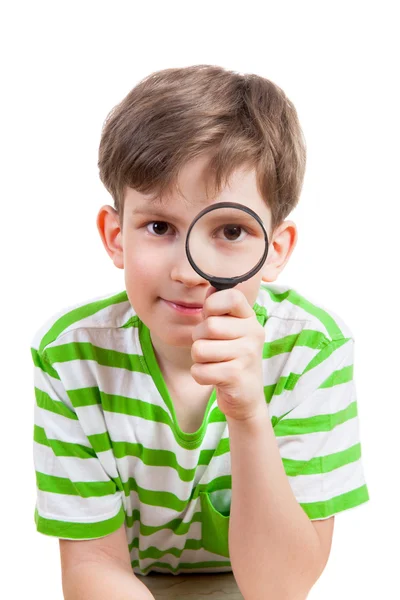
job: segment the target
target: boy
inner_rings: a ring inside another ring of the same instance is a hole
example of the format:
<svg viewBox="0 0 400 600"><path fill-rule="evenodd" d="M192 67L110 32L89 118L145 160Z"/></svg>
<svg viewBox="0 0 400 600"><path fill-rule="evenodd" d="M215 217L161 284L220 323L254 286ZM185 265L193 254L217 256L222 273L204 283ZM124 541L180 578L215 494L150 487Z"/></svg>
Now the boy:
<svg viewBox="0 0 400 600"><path fill-rule="evenodd" d="M113 598L152 598L135 574L233 572L244 598L304 598L325 568L331 545L334 515L369 501L362 463L353 368L354 338L349 328L338 315L309 301L288 286L272 285L287 263L298 239L296 225L285 219L298 202L304 177L306 150L296 111L281 89L261 76L240 74L215 66L201 65L155 72L140 82L108 116L103 129L99 151L100 178L114 200L115 207L103 206L97 215L97 227L106 250L116 267L124 270L126 291L86 300L56 314L36 332L32 344L36 393L34 457L38 488L35 515L37 531L60 538L65 598L74 598L73 590L104 599L115 586ZM259 214L268 232L269 252L262 270L234 288L217 292L191 268L185 253L185 237L191 222L202 209L220 201L240 202Z"/></svg>

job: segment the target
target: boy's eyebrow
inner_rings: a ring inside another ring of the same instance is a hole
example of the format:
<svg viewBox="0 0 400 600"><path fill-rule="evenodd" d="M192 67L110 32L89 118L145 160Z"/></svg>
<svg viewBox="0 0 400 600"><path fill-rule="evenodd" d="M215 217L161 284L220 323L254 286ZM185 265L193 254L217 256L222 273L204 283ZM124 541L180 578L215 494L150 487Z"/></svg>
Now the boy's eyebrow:
<svg viewBox="0 0 400 600"><path fill-rule="evenodd" d="M140 207L136 207L132 209L131 214L134 215L140 214L143 215L149 215L161 217L165 218L174 219L178 221L181 220L178 216L165 212L160 208L158 206L154 206L154 209L151 204L148 206Z"/></svg>

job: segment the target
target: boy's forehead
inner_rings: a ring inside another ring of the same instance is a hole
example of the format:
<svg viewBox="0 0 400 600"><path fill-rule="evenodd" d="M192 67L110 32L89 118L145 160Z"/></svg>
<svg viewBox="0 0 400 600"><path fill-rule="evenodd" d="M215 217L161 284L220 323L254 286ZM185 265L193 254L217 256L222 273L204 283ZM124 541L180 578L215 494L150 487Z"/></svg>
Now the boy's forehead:
<svg viewBox="0 0 400 600"><path fill-rule="evenodd" d="M127 189L125 200L129 207L129 212L136 214L154 212L174 216L194 216L203 209L218 202L235 202L245 205L257 212L265 222L269 221L270 213L265 200L260 196L257 186L256 177L253 171L243 171L237 170L217 194L201 177L188 177L188 172L182 174L175 189L170 190L162 196L152 193L141 193L131 188ZM192 169L192 175L196 174Z"/></svg>

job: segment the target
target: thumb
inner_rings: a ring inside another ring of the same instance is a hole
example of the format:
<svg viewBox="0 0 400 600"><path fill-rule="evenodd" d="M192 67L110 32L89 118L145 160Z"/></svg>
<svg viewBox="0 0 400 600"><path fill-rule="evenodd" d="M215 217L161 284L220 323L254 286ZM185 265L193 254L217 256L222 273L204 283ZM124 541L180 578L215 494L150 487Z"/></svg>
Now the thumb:
<svg viewBox="0 0 400 600"><path fill-rule="evenodd" d="M210 286L207 291L206 295L205 300L212 294L218 291L217 290L217 289L210 285Z"/></svg>
<svg viewBox="0 0 400 600"><path fill-rule="evenodd" d="M204 301L205 302L209 296L218 291L217 290L217 289L210 285L210 286L207 291L206 296ZM203 304L203 309L202 313L203 319L205 318L204 307L204 303Z"/></svg>

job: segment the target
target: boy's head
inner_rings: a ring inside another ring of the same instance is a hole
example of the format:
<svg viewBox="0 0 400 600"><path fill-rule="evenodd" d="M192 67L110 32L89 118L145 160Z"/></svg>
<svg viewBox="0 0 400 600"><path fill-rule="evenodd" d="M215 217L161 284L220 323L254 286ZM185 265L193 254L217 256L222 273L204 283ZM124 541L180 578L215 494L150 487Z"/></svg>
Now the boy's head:
<svg viewBox="0 0 400 600"><path fill-rule="evenodd" d="M166 301L179 301L189 304L202 304L209 284L192 269L185 254L185 237L191 221L206 206L221 201L239 202L255 210L263 220L268 233L269 251L265 266L256 276L238 285L252 305L255 301L261 279L273 282L287 262L297 240L296 224L284 220L298 203L305 171L306 147L295 108L280 88L265 78L252 74L241 75L217 66L199 65L156 72L143 79L109 114L104 124L99 151L100 179L113 197L115 208L104 206L98 211L97 226L106 249L117 267L124 269L127 292L132 306L154 335L165 335L171 345L191 345L191 329L201 318L201 313L185 314L175 311ZM169 318L175 328L165 328ZM166 334L165 329L174 329L175 333Z"/></svg>

